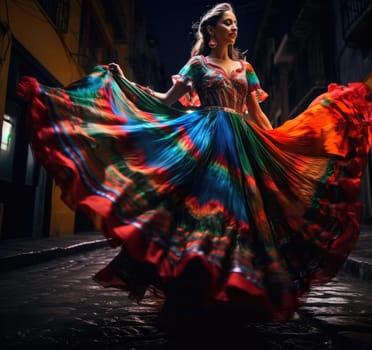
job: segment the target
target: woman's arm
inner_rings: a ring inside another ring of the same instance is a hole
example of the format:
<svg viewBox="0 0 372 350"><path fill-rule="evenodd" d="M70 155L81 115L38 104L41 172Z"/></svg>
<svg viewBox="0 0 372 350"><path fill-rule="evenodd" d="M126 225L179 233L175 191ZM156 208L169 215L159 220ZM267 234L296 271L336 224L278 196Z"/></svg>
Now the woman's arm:
<svg viewBox="0 0 372 350"><path fill-rule="evenodd" d="M268 130L274 129L273 128L268 118L261 108L254 93L254 92L248 94L247 99L247 105L250 116L251 116L258 126L259 126L263 129Z"/></svg>
<svg viewBox="0 0 372 350"><path fill-rule="evenodd" d="M177 102L179 98L189 91L189 87L181 83L175 83L167 92L163 93L157 92L151 90L149 91L151 95L157 98L167 105L170 106Z"/></svg>
<svg viewBox="0 0 372 350"><path fill-rule="evenodd" d="M179 98L189 91L189 87L181 83L175 83L167 92L163 93L157 92L150 89L145 89L148 93L162 101L165 104L169 106L177 102ZM125 77L123 72L121 68L118 64L114 63L109 63L108 65L110 70L114 72L124 78Z"/></svg>

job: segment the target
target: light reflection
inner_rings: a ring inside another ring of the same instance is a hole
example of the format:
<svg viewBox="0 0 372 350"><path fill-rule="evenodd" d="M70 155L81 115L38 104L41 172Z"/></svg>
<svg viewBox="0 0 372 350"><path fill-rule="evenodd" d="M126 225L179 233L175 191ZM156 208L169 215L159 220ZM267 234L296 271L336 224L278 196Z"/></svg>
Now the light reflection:
<svg viewBox="0 0 372 350"><path fill-rule="evenodd" d="M4 117L2 125L2 129L1 146L1 150L3 151L7 151L9 150L12 136L13 127L10 116L9 116L5 114Z"/></svg>

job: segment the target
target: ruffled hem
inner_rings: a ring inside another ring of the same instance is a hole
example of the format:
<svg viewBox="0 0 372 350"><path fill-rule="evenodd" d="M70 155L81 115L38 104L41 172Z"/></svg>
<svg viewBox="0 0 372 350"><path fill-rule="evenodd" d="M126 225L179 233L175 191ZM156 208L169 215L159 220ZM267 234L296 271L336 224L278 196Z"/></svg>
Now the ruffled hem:
<svg viewBox="0 0 372 350"><path fill-rule="evenodd" d="M135 271L143 271L139 275L134 272L126 271L128 263L117 274L112 264L96 274L94 279L106 287L113 286L130 292L139 300L150 285L167 293L168 284L182 277L192 261L196 261L209 277L209 282L203 292L206 296L206 303L218 303L250 309L254 318L284 321L291 318L313 283L324 283L333 277L345 260L358 238L361 218L361 205L358 200L360 178L363 172L372 140L370 127L372 118L370 92L363 83L340 88L332 84L328 93L316 99L303 114L279 128L269 131L262 130L253 124L246 126L241 119L230 120L228 113L213 113L226 117L227 122L235 125L240 135L248 134L248 140L254 140L256 153L262 164L269 161L276 166L285 162L290 162L288 150L296 150L295 157L303 157L300 163L305 174L306 157L318 157L313 164L326 156L332 159L324 163L324 175L315 191L306 193L309 203L302 217L291 218L281 193L290 189L277 187L269 178L255 179L247 175L245 180L252 196L256 195L253 181L260 181L267 194L267 213L277 216L276 210L285 209L284 216L289 218L285 226L272 219L271 235L275 236L275 249L268 251L273 255L278 249L292 263L289 275L293 277L292 284L287 286L288 281L271 281L272 285L261 286L245 271L239 272L232 269L227 273L204 254L196 253L191 249L182 259L167 259L172 254L177 255L175 247L155 242L151 237L163 238L175 232L173 214L175 202L162 205L163 194L150 200L151 206L137 213L137 217L120 219L120 209L115 206L117 202L110 197L115 191L102 195L91 192L88 180L83 178L77 165L80 160L73 159L67 151L69 146L61 143L60 135L51 126L50 118L62 118L63 132L73 132L77 124L71 119L71 115L51 115L44 89L33 78L23 78L18 87L19 93L30 101L28 120L31 143L35 156L53 176L62 190L63 201L74 210L82 210L110 240L112 246L124 246L126 259L135 262ZM128 113L136 113L133 123L143 115L143 120L161 124L160 130L170 132L169 124L162 124L161 120L171 119L164 115L156 116L137 109L138 102L142 98L136 87L127 86L133 96L127 102L131 109ZM130 114L123 115L105 105L103 110L113 123L119 121L125 125ZM83 159L89 159L85 152L88 143L92 148L99 146L90 135L83 135L83 142L77 146ZM282 268L283 261L273 259L262 271ZM132 199L127 193L128 207L144 200L133 191ZM182 137L182 146L188 150L195 146L190 138ZM115 96L115 92L105 86L99 89L99 95ZM242 237L255 237L253 226L247 228ZM308 254L307 267L302 267L298 256ZM271 209L269 203L274 196L281 206ZM71 106L71 101L60 96L67 107ZM320 136L322 131L330 135L325 141ZM143 181L146 177L135 177L138 182ZM193 157L197 160L200 155L193 151ZM144 157L143 153L135 153L136 157ZM346 126L341 134L339 129L342 125ZM222 161L219 166L222 170L225 165ZM248 264L242 262L241 266L248 268ZM269 156L265 148L272 150ZM195 207L195 213L203 211ZM155 179L150 186L156 186ZM138 130L133 125L132 132ZM263 224L258 220L255 225ZM325 112L328 120L324 121ZM216 257L221 253L216 250Z"/></svg>
<svg viewBox="0 0 372 350"><path fill-rule="evenodd" d="M148 290L157 297L165 299L179 299L181 292L186 302L188 292L170 288L173 282L183 278L190 266L197 266L198 272L195 276L204 271L202 283L196 277L188 281L195 284L190 290L198 288L197 284L203 283L205 287L199 289L199 295L203 302L202 309L206 310L216 307L226 310L234 310L236 318L240 308L240 316L244 315L244 320L259 321L286 321L292 318L296 310L301 303L298 295L294 296L291 292L283 296L276 306L272 301L271 296L246 279L238 273L231 273L226 282L221 283L221 272L209 262L205 256L194 254L189 254L184 257L175 270L166 262L164 250L154 243L150 243L145 256L140 262L132 258L124 250L115 258L118 262L111 263L93 276L93 280L106 288L116 288L127 292L132 300L140 302ZM126 268L136 265L136 273L127 273Z"/></svg>

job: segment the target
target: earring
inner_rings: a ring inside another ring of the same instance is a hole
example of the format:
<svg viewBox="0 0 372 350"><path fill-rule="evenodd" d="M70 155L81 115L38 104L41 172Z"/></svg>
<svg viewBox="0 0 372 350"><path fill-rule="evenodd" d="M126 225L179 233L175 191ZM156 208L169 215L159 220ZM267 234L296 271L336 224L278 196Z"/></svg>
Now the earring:
<svg viewBox="0 0 372 350"><path fill-rule="evenodd" d="M214 38L210 38L210 41L208 42L208 46L212 49L216 47L217 47L217 43L215 39Z"/></svg>

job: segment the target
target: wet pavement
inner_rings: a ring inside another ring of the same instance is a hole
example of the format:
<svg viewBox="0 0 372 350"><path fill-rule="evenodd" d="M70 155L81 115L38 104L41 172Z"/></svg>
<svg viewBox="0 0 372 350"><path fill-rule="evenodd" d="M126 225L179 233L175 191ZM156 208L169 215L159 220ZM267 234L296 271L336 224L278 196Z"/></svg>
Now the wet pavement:
<svg viewBox="0 0 372 350"><path fill-rule="evenodd" d="M372 226L363 226L361 232L359 239L354 250L352 251L344 265L343 269L347 274L358 278L359 279L372 282Z"/></svg>
<svg viewBox="0 0 372 350"><path fill-rule="evenodd" d="M99 232L88 232L71 235L39 238L23 238L0 240L0 272L8 271L17 268L51 260L57 257L69 256L80 252L84 252L102 247L108 247L108 240Z"/></svg>
<svg viewBox="0 0 372 350"><path fill-rule="evenodd" d="M343 339L346 345L355 344L357 349L372 349L372 283L363 281L342 273L340 273L334 280L326 285L316 288L312 291L307 299L306 304L299 310L303 317L309 318L324 330L337 335Z"/></svg>
<svg viewBox="0 0 372 350"><path fill-rule="evenodd" d="M52 349L222 349L312 349L316 350L329 349L372 349L372 306L371 283L353 278L343 273L325 286L315 288L294 319L286 323L250 323L229 327L218 322L203 325L197 333L185 329L183 333L169 335L158 328L158 317L162 300L148 294L140 304L131 300L120 290L102 288L92 280L91 276L110 261L117 251L107 247L59 258L25 267L0 273L0 349L7 349Z"/></svg>

